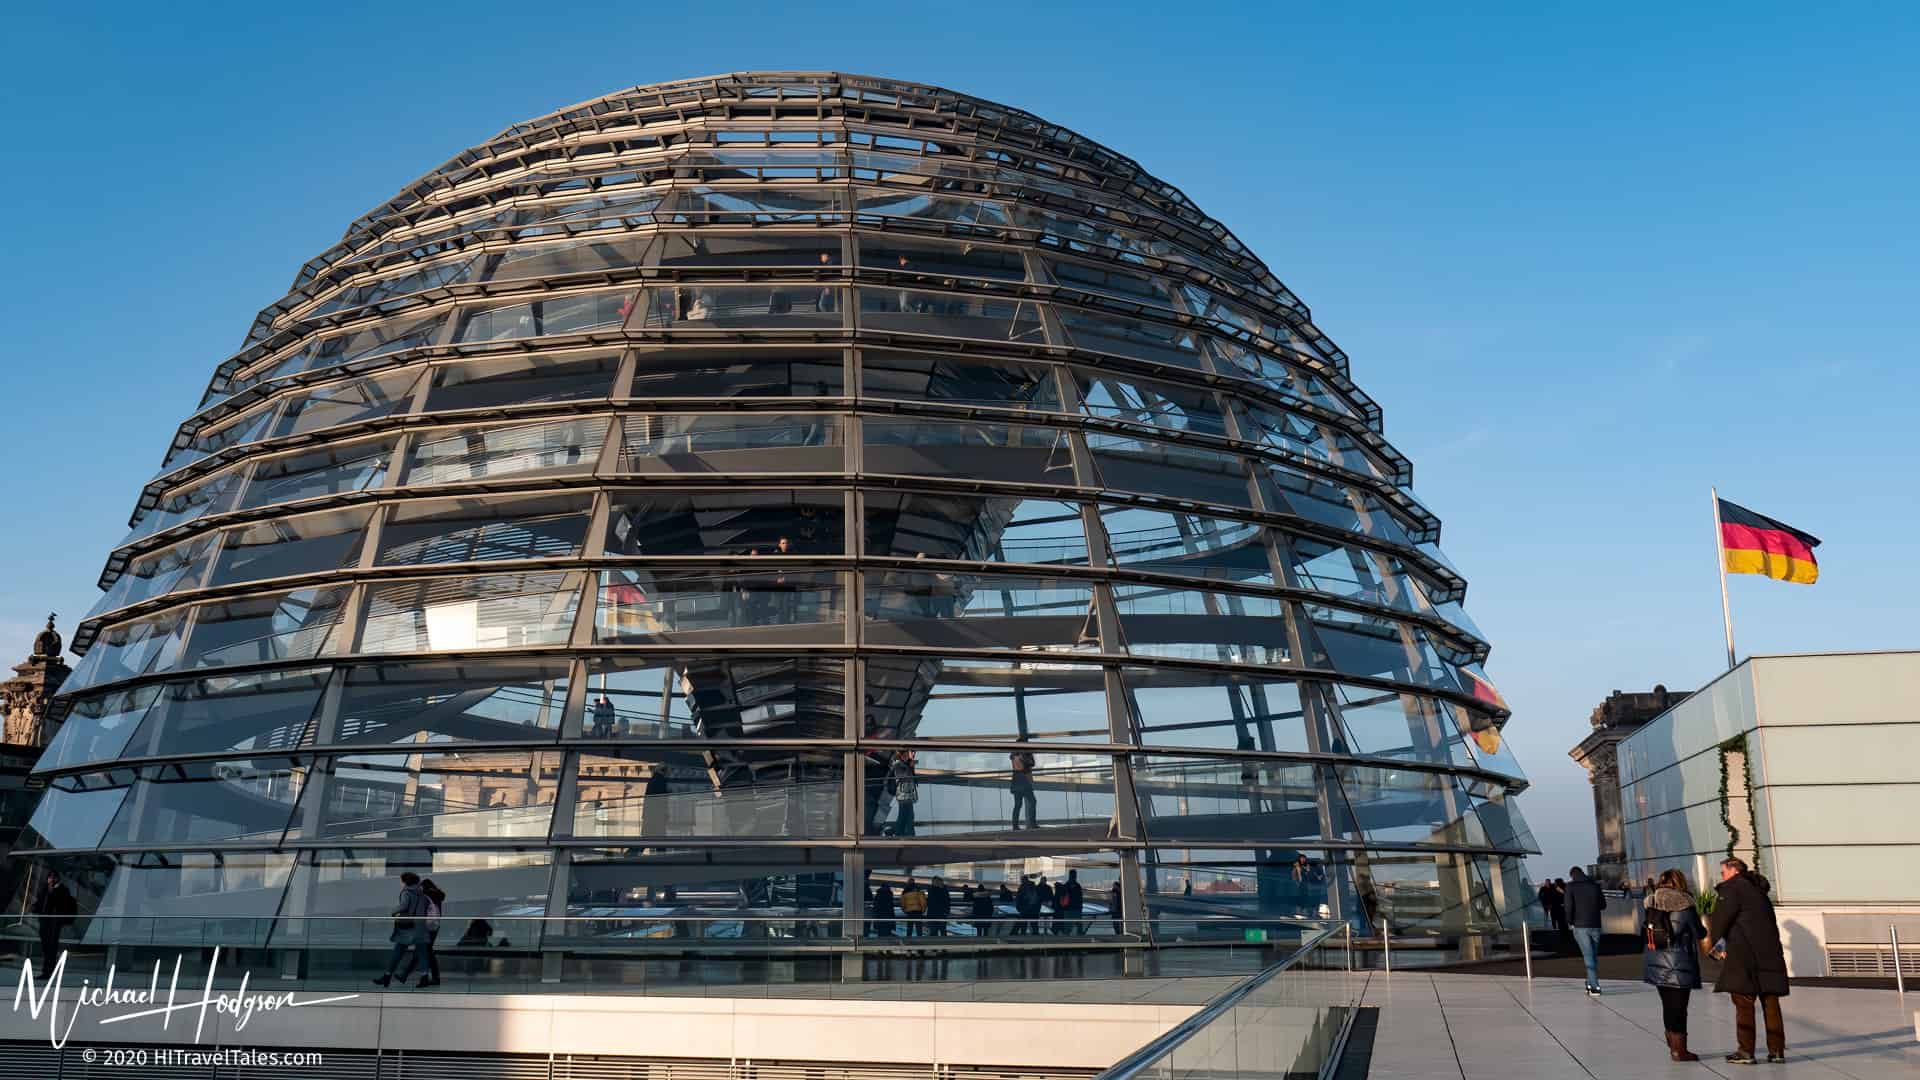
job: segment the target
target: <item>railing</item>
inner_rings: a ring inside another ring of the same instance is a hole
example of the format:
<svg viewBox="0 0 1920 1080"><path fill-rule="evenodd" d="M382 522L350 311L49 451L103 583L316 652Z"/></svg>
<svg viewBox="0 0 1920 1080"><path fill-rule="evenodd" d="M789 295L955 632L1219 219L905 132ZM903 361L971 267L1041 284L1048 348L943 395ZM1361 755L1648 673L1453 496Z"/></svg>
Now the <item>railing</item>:
<svg viewBox="0 0 1920 1080"><path fill-rule="evenodd" d="M1346 932L1344 927L1328 927L1306 938L1291 955L1215 997L1197 1013L1099 1075L1094 1080L1145 1080L1205 1075L1214 1080L1328 1076L1337 1065L1357 998L1358 981L1344 967L1344 958L1333 960L1328 954Z"/></svg>

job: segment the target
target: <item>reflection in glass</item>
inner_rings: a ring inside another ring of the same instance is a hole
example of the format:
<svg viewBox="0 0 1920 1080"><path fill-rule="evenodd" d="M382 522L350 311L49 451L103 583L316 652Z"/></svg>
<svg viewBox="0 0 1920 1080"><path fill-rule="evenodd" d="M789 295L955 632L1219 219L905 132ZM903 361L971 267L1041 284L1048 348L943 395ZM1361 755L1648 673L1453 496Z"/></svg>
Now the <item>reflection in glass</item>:
<svg viewBox="0 0 1920 1080"><path fill-rule="evenodd" d="M564 660L504 659L480 661L442 661L361 665L346 669L334 741L343 744L398 744L552 740L558 733L566 703L570 665Z"/></svg>
<svg viewBox="0 0 1920 1080"><path fill-rule="evenodd" d="M784 754L651 750L581 754L572 828L576 838L650 840L657 838L716 836L785 838L838 836L841 832L839 756L825 753Z"/></svg>
<svg viewBox="0 0 1920 1080"><path fill-rule="evenodd" d="M322 837L425 841L438 838L546 837L558 784L560 753L499 751L350 754L335 759L320 827Z"/></svg>
<svg viewBox="0 0 1920 1080"><path fill-rule="evenodd" d="M591 508L590 494L509 499L491 496L400 503L392 508L382 530L376 565L438 564L523 559L562 558L577 555L583 544Z"/></svg>
<svg viewBox="0 0 1920 1080"><path fill-rule="evenodd" d="M645 292L645 312L637 327L646 330L721 330L754 328L837 329L843 324L841 290L826 284L794 283L752 287L708 285L651 288Z"/></svg>
<svg viewBox="0 0 1920 1080"><path fill-rule="evenodd" d="M1037 303L1029 301L955 293L919 291L907 288L887 289L870 286L859 289L859 324L864 330L922 334L996 342L1041 345L1048 343Z"/></svg>
<svg viewBox="0 0 1920 1080"><path fill-rule="evenodd" d="M1113 564L1130 570L1267 585L1275 584L1267 552L1264 528L1252 523L1185 512L1122 506L1101 506L1100 512Z"/></svg>
<svg viewBox="0 0 1920 1080"><path fill-rule="evenodd" d="M215 601L196 607L193 626L178 664L185 667L208 667L315 658L338 651L333 632L345 616L350 590L346 587L329 587Z"/></svg>
<svg viewBox="0 0 1920 1080"><path fill-rule="evenodd" d="M936 354L864 349L861 359L862 396L877 398L1042 411L1058 411L1061 404L1049 365L986 360Z"/></svg>
<svg viewBox="0 0 1920 1080"><path fill-rule="evenodd" d="M375 511L363 508L270 519L227 531L208 585L216 586L302 574L354 568L359 563L367 525Z"/></svg>
<svg viewBox="0 0 1920 1080"><path fill-rule="evenodd" d="M689 556L838 555L845 552L843 496L837 491L774 490L766 491L662 492L656 494L616 493L608 517L607 556Z"/></svg>
<svg viewBox="0 0 1920 1080"><path fill-rule="evenodd" d="M1291 663L1292 654L1288 636L1284 602L1274 597L1180 589L1129 583L1114 584L1114 600L1127 650L1134 655L1171 657L1245 664L1282 665Z"/></svg>
<svg viewBox="0 0 1920 1080"><path fill-rule="evenodd" d="M1110 741L1104 669L1096 666L1043 661L875 656L867 660L865 737L880 739L984 739L1042 743Z"/></svg>
<svg viewBox="0 0 1920 1080"><path fill-rule="evenodd" d="M570 637L579 601L580 575L555 572L537 572L380 583L369 587L367 615L359 650L366 653L441 652L564 644Z"/></svg>
<svg viewBox="0 0 1920 1080"><path fill-rule="evenodd" d="M313 743L322 695L330 672L326 666L236 674L212 674L164 683L127 747L127 756L263 751L302 748Z"/></svg>
<svg viewBox="0 0 1920 1080"><path fill-rule="evenodd" d="M548 356L514 356L478 359L435 367L425 409L430 412L501 407L608 397L620 357L618 350Z"/></svg>
<svg viewBox="0 0 1920 1080"><path fill-rule="evenodd" d="M370 490L383 485L394 446L394 439L384 439L338 446L330 446L262 461L255 467L240 504L241 510L318 497Z"/></svg>
<svg viewBox="0 0 1920 1080"><path fill-rule="evenodd" d="M598 458L611 418L601 416L548 421L514 426L474 427L435 431L417 436L409 456L406 484L413 485L472 482L505 477L526 478L591 472Z"/></svg>
<svg viewBox="0 0 1920 1080"><path fill-rule="evenodd" d="M1091 653L1100 651L1099 623L1091 582L1073 580L929 571L887 571L866 577L865 639L877 644Z"/></svg>
<svg viewBox="0 0 1920 1080"><path fill-rule="evenodd" d="M640 350L636 353L631 399L771 397L841 397L844 387L844 362L839 350L750 349L734 350L711 348Z"/></svg>
<svg viewBox="0 0 1920 1080"><path fill-rule="evenodd" d="M278 843L287 828L312 765L312 758L188 762L141 767L140 778L102 842L106 846L196 843L218 841Z"/></svg>
<svg viewBox="0 0 1920 1080"><path fill-rule="evenodd" d="M593 657L588 660L588 696L581 734L592 739L662 739L779 737L842 738L845 730L845 661L828 657L755 655L745 656L669 657L631 655Z"/></svg>
<svg viewBox="0 0 1920 1080"><path fill-rule="evenodd" d="M870 491L866 496L866 551L867 555L1081 566L1087 565L1088 552L1078 504L1047 499L978 496L944 493Z"/></svg>
<svg viewBox="0 0 1920 1080"><path fill-rule="evenodd" d="M726 572L618 570L601 572L595 623L596 642L636 642L646 640L669 640L673 634L737 628L836 624L842 621L843 577L836 573L771 570L759 572ZM808 640L830 641L833 635L812 634Z"/></svg>
<svg viewBox="0 0 1920 1080"><path fill-rule="evenodd" d="M990 423L868 418L863 423L866 465L874 473L943 477L963 476L982 480L1069 485L1074 483L1071 445L1066 431L1044 427Z"/></svg>

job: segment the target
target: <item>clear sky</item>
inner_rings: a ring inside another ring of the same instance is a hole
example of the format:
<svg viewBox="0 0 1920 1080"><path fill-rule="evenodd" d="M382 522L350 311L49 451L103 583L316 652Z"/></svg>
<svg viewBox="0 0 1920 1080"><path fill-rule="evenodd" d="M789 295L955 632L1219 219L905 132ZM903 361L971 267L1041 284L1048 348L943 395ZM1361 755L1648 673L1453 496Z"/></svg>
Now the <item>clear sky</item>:
<svg viewBox="0 0 1920 1080"><path fill-rule="evenodd" d="M353 218L462 149L521 119L634 84L751 68L834 69L932 82L1027 109L1130 154L1231 227L1309 304L1385 411L1387 435L1415 462L1417 491L1445 522L1442 545L1471 581L1467 607L1495 644L1489 670L1515 709L1508 740L1536 783L1522 803L1556 872L1594 855L1586 777L1564 756L1610 689L1697 686L1725 666L1707 488L1821 536L1822 581L1813 588L1735 577L1732 598L1742 653L1920 647L1920 499L1915 498L1920 156L1920 16L1908 5L1479 5L1471 15L1425 6L1259 4L1257 14L1207 5L894 3L669 5L325 5L322 13L190 15L151 5L71 4L8 11L0 83L5 230L0 263L0 456L11 527L0 531L0 663L16 663L49 609L68 627L98 596L92 584L176 426L261 308Z"/></svg>

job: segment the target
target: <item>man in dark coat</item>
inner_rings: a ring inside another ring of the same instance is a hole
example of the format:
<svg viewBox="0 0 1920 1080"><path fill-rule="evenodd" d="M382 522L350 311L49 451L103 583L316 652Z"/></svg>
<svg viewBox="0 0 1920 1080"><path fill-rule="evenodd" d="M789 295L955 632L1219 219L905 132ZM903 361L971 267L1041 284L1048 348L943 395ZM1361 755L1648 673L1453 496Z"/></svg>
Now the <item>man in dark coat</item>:
<svg viewBox="0 0 1920 1080"><path fill-rule="evenodd" d="M61 935L74 920L77 909L75 898L56 872L49 872L34 909L37 919L43 965L50 971L59 959Z"/></svg>
<svg viewBox="0 0 1920 1080"><path fill-rule="evenodd" d="M1574 867L1569 870L1572 879L1565 888L1566 918L1571 927L1571 932L1584 960L1587 985L1586 992L1592 997L1601 993L1598 980L1597 951L1601 935L1601 914L1607 905L1599 883L1589 879L1581 867Z"/></svg>
<svg viewBox="0 0 1920 1080"><path fill-rule="evenodd" d="M1769 897L1770 883L1736 857L1721 862L1721 882L1715 887L1719 897L1708 928L1709 939L1715 942L1724 963L1714 991L1729 994L1735 1007L1737 1050L1726 1058L1729 1063L1753 1064L1756 1035L1754 1009L1757 1000L1764 1014L1769 1063L1785 1062L1785 1034L1779 999L1789 994L1787 967L1773 906Z"/></svg>

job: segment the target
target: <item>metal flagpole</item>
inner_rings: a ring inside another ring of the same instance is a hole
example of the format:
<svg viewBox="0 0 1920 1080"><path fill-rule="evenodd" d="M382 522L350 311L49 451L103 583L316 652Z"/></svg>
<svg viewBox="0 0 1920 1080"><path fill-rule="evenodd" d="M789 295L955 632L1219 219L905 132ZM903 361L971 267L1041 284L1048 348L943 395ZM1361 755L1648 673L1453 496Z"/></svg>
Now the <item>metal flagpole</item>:
<svg viewBox="0 0 1920 1080"><path fill-rule="evenodd" d="M1724 536L1721 523L1720 504L1717 494L1717 487L1709 487L1713 505L1714 529L1716 544L1716 560L1721 591L1727 655L1728 671L1736 667L1736 656L1724 557Z"/></svg>

